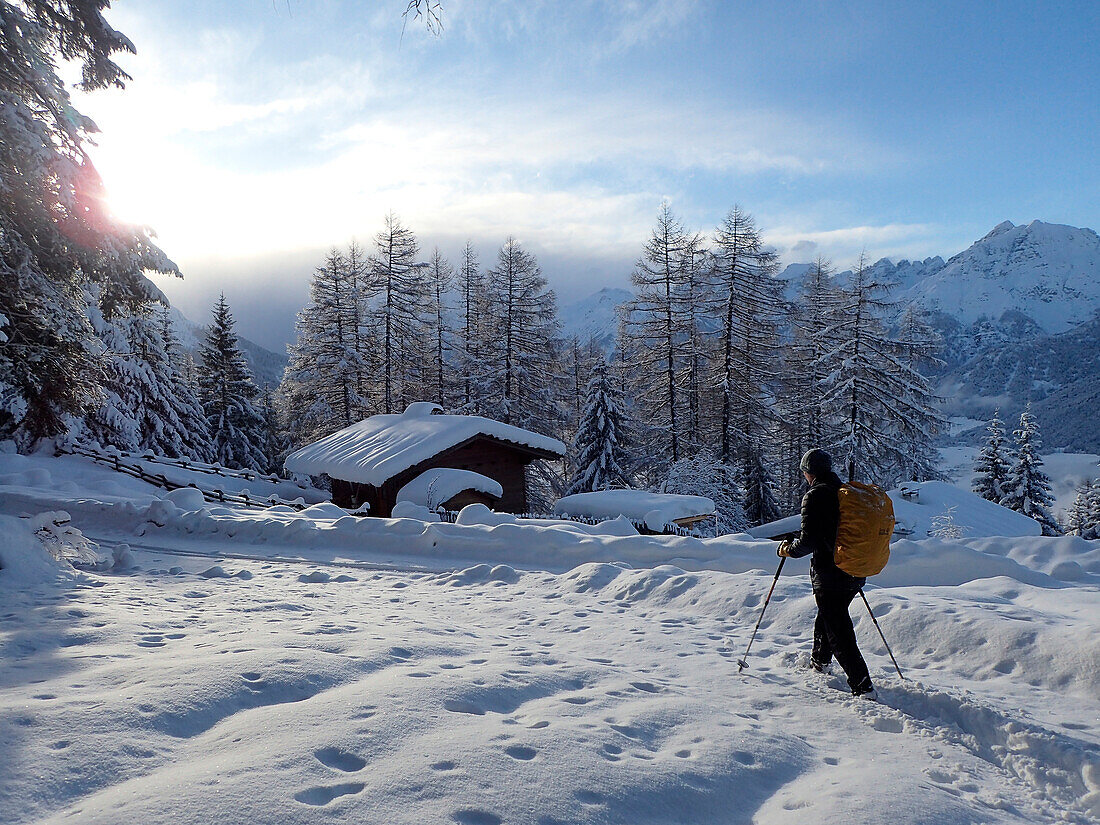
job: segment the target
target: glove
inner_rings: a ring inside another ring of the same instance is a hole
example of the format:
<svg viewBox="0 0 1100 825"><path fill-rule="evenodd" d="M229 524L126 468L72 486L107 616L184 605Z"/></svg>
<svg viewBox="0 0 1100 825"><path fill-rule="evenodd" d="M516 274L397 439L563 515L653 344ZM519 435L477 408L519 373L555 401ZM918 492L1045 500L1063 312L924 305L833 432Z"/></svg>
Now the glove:
<svg viewBox="0 0 1100 825"><path fill-rule="evenodd" d="M783 540L779 545L777 549L777 556L783 558L788 558L790 557L788 552L790 547L789 541Z"/></svg>

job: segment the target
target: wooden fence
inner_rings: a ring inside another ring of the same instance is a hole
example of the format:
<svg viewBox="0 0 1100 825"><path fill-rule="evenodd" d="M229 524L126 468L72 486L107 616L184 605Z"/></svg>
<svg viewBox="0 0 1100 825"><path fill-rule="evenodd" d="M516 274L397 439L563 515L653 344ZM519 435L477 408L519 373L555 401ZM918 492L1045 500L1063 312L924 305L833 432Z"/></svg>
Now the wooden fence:
<svg viewBox="0 0 1100 825"><path fill-rule="evenodd" d="M263 509L273 506L280 505L291 507L297 510L305 509L307 505L294 501L290 501L274 496L263 497L251 496L247 492L231 493L216 489L205 489L194 483L182 484L170 480L163 474L152 474L139 464L129 464L122 460L133 456L133 454L121 452L101 452L82 445L71 445L66 447L57 447L57 455L66 454L85 457L114 470L170 491L176 489L189 488L198 489L206 501ZM266 480L264 476L253 473L249 475L230 475L230 473L243 473L247 471L227 471L222 467L222 472L213 474L224 476L252 480ZM157 462L183 468L184 464L178 464L168 461ZM141 460L152 460L142 454ZM196 470L193 465L187 469Z"/></svg>

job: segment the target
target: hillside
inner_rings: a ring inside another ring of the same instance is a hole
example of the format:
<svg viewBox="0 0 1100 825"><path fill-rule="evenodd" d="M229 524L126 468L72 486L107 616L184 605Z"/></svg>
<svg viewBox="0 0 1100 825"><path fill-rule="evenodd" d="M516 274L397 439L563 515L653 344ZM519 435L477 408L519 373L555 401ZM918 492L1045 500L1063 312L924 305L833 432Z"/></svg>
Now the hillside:
<svg viewBox="0 0 1100 825"><path fill-rule="evenodd" d="M275 387L279 384L288 361L287 356L267 349L244 337L239 337L239 343L257 384L263 386ZM206 327L187 318L174 306L171 311L175 332L183 348L196 357L201 342L206 334Z"/></svg>

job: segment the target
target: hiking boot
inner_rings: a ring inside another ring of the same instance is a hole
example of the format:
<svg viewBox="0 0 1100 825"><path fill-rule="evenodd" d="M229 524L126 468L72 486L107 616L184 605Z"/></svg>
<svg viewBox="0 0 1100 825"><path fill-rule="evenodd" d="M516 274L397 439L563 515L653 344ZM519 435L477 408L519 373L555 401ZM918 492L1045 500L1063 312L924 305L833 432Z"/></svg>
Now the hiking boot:
<svg viewBox="0 0 1100 825"><path fill-rule="evenodd" d="M811 658L810 664L812 669L817 672L823 674L828 674L831 669L830 662L820 662Z"/></svg>
<svg viewBox="0 0 1100 825"><path fill-rule="evenodd" d="M868 679L852 689L852 695L858 697L864 698L873 701L877 701L877 692L869 679Z"/></svg>

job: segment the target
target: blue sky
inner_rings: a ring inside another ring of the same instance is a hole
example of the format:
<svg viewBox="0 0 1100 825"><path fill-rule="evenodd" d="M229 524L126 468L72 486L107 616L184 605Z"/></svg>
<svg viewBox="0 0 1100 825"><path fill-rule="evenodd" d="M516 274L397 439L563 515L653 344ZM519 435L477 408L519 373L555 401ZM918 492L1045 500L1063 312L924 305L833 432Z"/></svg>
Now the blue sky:
<svg viewBox="0 0 1100 825"><path fill-rule="evenodd" d="M535 252L564 303L606 285L623 286L664 198L690 227L708 233L734 202L749 210L786 264L825 254L844 268L865 248L872 258L953 255L1003 219L1100 227L1100 100L1095 39L1100 30L1100 4L809 2L487 2L443 0L444 31L435 38L413 20L402 35L403 0L262 0L235 2L144 0L117 3L109 17L138 47L123 63L135 78L125 92L99 92L78 100L103 130L95 156L120 215L152 225L186 280L161 284L174 303L198 321L224 288L244 334L275 348L285 342L307 293L309 274L326 247L370 239L388 209L397 211L426 247L454 255L469 236L487 263L511 233Z"/></svg>

